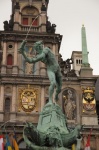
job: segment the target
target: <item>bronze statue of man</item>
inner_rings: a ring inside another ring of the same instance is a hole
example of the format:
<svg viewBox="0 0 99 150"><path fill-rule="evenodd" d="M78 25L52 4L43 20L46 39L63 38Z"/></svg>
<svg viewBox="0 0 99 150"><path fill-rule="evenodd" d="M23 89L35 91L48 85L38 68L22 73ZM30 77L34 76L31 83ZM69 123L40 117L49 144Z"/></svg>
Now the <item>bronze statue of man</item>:
<svg viewBox="0 0 99 150"><path fill-rule="evenodd" d="M24 41L21 44L20 49L19 49L21 54L24 56L25 60L29 63L34 63L40 61L44 63L46 65L47 69L47 73L50 81L49 92L49 103L52 103L52 98L54 91L55 86L56 88L55 101L58 101L58 95L61 91L62 83L62 77L60 67L56 59L54 54L52 52L50 48L46 47L43 46L43 42L41 41L35 42L33 48L34 49L36 50L36 57L32 58L27 57L25 53L25 48L26 40L22 40Z"/></svg>

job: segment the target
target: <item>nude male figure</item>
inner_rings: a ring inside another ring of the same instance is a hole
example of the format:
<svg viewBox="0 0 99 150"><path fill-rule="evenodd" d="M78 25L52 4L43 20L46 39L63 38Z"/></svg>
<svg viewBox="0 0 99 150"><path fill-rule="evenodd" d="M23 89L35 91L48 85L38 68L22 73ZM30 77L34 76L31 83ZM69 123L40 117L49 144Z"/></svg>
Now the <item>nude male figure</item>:
<svg viewBox="0 0 99 150"><path fill-rule="evenodd" d="M21 54L24 56L25 60L29 63L34 63L40 61L44 63L46 65L47 69L47 73L50 81L49 92L49 103L52 103L52 98L54 91L55 86L56 88L55 101L58 101L58 96L61 91L62 83L62 77L60 67L56 59L54 54L52 52L50 48L46 47L44 49L43 42L41 41L35 42L33 48L34 49L36 50L36 57L32 58L27 57L25 53L25 48L26 40L24 40L21 44L20 49L19 49Z"/></svg>

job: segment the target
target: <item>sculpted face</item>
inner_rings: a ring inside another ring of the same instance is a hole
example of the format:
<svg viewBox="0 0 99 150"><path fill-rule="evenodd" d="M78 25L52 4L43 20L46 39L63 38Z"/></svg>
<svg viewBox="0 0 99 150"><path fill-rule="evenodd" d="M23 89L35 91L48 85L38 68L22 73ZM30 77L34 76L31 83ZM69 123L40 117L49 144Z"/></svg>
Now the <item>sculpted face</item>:
<svg viewBox="0 0 99 150"><path fill-rule="evenodd" d="M36 50L36 53L39 54L42 52L43 48L43 42L41 41L37 41L39 42L34 43L33 49Z"/></svg>

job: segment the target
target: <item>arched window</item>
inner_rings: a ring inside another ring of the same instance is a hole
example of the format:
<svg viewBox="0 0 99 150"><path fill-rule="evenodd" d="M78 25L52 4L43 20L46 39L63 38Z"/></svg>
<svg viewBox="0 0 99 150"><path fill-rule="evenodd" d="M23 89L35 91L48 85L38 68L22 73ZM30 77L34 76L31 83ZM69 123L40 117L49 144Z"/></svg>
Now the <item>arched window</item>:
<svg viewBox="0 0 99 150"><path fill-rule="evenodd" d="M10 53L7 57L7 65L12 65L13 63L13 58L11 54Z"/></svg>
<svg viewBox="0 0 99 150"><path fill-rule="evenodd" d="M10 98L7 97L5 100L5 112L10 112Z"/></svg>
<svg viewBox="0 0 99 150"><path fill-rule="evenodd" d="M78 59L76 59L76 64L78 64Z"/></svg>
<svg viewBox="0 0 99 150"><path fill-rule="evenodd" d="M39 17L37 17L39 13L38 9L35 7L33 6L29 7L31 6L27 6L23 8L21 14L22 12L22 22L21 20L22 24L22 25L26 26L29 25L29 27L32 23L32 26L38 26L39 24Z"/></svg>

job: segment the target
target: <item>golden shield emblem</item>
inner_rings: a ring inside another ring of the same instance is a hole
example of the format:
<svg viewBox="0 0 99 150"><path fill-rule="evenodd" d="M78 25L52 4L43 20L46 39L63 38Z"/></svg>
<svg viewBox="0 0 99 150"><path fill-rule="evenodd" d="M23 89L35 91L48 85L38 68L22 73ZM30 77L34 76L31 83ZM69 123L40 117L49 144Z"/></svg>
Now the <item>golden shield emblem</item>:
<svg viewBox="0 0 99 150"><path fill-rule="evenodd" d="M31 112L37 107L38 99L38 88L30 88L22 89L22 87L19 91L20 99L20 107L23 111L27 112Z"/></svg>
<svg viewBox="0 0 99 150"><path fill-rule="evenodd" d="M96 111L95 107L96 109L96 103L95 98L94 89L87 87L89 88L83 89L83 112L87 112L86 113L90 112L94 114Z"/></svg>

